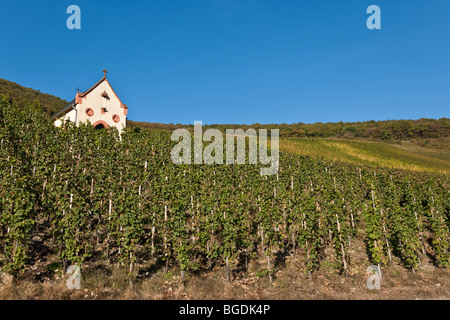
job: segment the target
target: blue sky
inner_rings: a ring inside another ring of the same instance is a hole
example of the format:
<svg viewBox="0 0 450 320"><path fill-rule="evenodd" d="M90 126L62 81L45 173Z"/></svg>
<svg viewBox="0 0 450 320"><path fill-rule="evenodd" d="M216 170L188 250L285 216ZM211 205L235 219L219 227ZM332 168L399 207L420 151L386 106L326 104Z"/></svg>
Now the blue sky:
<svg viewBox="0 0 450 320"><path fill-rule="evenodd" d="M109 70L108 78L123 102L129 106L129 119L138 121L192 124L196 119L208 123L303 123L450 117L450 0L237 0L136 0L132 1L80 0L20 0L0 2L0 77L69 100L73 99L78 86L85 91L101 78L103 67ZM382 30L368 30L366 8L373 3L381 8ZM70 30L66 28L67 6L75 4L81 8L81 30Z"/></svg>

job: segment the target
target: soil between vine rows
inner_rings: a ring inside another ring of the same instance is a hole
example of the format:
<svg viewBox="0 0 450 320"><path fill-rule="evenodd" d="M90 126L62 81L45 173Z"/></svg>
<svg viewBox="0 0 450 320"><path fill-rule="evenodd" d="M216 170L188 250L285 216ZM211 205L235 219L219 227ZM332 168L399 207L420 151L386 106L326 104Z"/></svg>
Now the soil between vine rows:
<svg viewBox="0 0 450 320"><path fill-rule="evenodd" d="M304 271L304 254L299 251L295 257L291 253L276 263L275 280L273 286L264 272L265 260L262 255L257 259L250 261L248 271L243 271L233 268L231 284L226 282L225 267L217 264L209 271L188 275L184 285L181 281L178 268L174 267L165 272L164 268L158 268L155 261L151 261L146 265L141 265L142 273L131 286L125 268L117 264L107 265L98 262L87 265L82 272L82 286L80 290L68 290L65 284L67 278L58 270L52 274L45 274L44 270L50 265L50 261L36 265L45 275L39 280L29 278L15 279L3 275L0 285L0 299L53 300L106 300L111 299L128 300L132 299L167 300L208 300L212 299L225 300L231 299L254 300L335 300L406 300L450 299L450 270L438 268L432 265L432 261L422 256L422 266L415 273L404 268L396 261L391 265L382 267L383 278L380 289L368 290L366 283L366 269L371 264L367 258L363 241L359 239L355 239L351 252L353 258L349 276L344 276L335 268L332 248L326 248L320 269L314 273L310 281Z"/></svg>

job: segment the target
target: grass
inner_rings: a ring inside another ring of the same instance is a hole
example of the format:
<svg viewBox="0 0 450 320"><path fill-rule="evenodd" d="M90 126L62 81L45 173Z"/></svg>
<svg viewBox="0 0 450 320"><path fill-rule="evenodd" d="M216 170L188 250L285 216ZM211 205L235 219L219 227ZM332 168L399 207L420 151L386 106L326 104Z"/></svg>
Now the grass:
<svg viewBox="0 0 450 320"><path fill-rule="evenodd" d="M280 151L288 153L308 155L314 158L323 158L329 160L339 161L351 163L358 165L366 165L378 167L382 167L439 173L450 173L450 150L435 149L425 148L414 144L410 142L403 142L400 144L390 144L381 142L361 141L338 139L283 138L282 138L280 141Z"/></svg>

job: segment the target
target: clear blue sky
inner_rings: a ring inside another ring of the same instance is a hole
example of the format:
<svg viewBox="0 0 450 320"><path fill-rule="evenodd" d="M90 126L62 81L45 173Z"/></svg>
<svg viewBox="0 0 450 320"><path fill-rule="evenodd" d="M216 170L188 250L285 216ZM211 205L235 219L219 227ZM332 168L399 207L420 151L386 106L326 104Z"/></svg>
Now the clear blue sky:
<svg viewBox="0 0 450 320"><path fill-rule="evenodd" d="M444 0L158 0L110 1L64 0L2 0L0 4L0 77L69 100L73 100L77 87L86 90L101 78L103 67L109 70L108 78L120 97L129 107L129 119L138 121L192 124L196 119L208 123L262 123L327 122L450 117L450 0ZM367 7L372 4L380 6L382 13L382 30L370 30L366 28ZM81 6L82 30L68 30L66 8L72 4Z"/></svg>

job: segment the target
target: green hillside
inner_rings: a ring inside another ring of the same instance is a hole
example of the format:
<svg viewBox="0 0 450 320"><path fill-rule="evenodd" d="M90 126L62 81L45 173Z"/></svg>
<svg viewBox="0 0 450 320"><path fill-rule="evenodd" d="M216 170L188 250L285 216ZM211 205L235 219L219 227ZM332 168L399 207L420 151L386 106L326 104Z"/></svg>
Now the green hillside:
<svg viewBox="0 0 450 320"><path fill-rule="evenodd" d="M300 138L282 138L280 141L280 151L295 154L299 154L308 155L314 158L322 158L362 165L378 166L390 168L406 169L416 171L424 171L446 173L450 173L450 150L425 148L410 142L404 142L396 144L392 144L381 142L348 140L340 139L322 139Z"/></svg>
<svg viewBox="0 0 450 320"><path fill-rule="evenodd" d="M250 129L278 129L281 137L302 138L330 138L373 141L393 142L410 141L416 144L424 147L444 149L450 149L450 119L446 118L434 119L427 119L423 118L416 120L398 120L351 122L320 123L303 124L305 123L281 124L218 124L202 125L205 130L212 128L218 129L223 132L227 129L237 129L241 128L245 130ZM151 123L143 122L127 121L129 127L137 127L153 129L162 129L173 130L179 128L185 128L193 130L193 125Z"/></svg>
<svg viewBox="0 0 450 320"><path fill-rule="evenodd" d="M203 129L216 128L221 130L242 128L246 130L250 128L257 129L279 129L281 138L281 151L290 153L310 155L314 158L322 158L362 165L380 166L391 168L398 168L417 171L442 172L450 173L450 119L442 118L438 120L431 119L405 120L371 121L347 123L343 122L305 124L301 123L287 124L255 124L251 125L223 124L204 125ZM55 96L32 89L4 79L0 79L0 94L5 94L21 107L28 103L38 102L47 116L52 116L69 102ZM180 128L194 129L192 125L150 123L127 120L127 127L134 128L164 129L170 131Z"/></svg>
<svg viewBox="0 0 450 320"><path fill-rule="evenodd" d="M47 115L51 116L60 110L66 105L68 104L68 101L57 97L50 94L43 93L38 90L33 89L24 87L16 83L6 80L0 78L0 94L8 95L11 101L15 101L19 106L23 106L27 103L37 101L41 106L44 110Z"/></svg>

